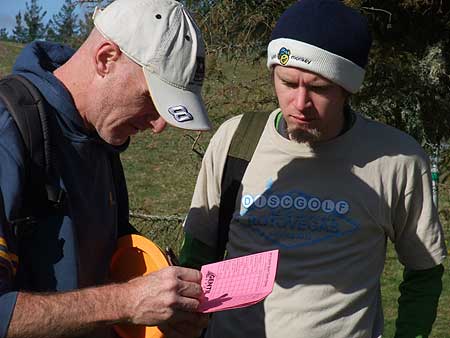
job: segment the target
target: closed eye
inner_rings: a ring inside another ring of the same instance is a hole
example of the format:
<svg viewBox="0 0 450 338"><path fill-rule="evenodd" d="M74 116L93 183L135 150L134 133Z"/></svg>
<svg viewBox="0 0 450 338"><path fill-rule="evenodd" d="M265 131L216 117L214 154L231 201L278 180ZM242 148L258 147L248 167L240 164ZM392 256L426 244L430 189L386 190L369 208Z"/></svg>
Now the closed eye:
<svg viewBox="0 0 450 338"><path fill-rule="evenodd" d="M299 83L294 82L290 82L288 81L282 80L282 84L287 87L290 88L297 88L298 84Z"/></svg>
<svg viewBox="0 0 450 338"><path fill-rule="evenodd" d="M307 87L309 91L311 91L319 93L323 93L330 89L333 86L327 85L308 85Z"/></svg>

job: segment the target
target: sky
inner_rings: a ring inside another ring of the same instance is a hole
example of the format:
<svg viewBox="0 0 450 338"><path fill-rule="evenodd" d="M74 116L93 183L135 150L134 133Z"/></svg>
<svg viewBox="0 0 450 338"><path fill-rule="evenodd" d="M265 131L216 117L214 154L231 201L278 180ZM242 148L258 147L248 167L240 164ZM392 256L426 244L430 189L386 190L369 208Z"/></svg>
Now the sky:
<svg viewBox="0 0 450 338"><path fill-rule="evenodd" d="M26 9L26 1L30 4L30 0L0 0L0 28L7 28L11 32L15 25L15 17L19 10L23 14ZM48 11L44 18L45 23L55 14L59 12L64 3L64 0L37 0L37 4L43 8L42 14L43 11Z"/></svg>

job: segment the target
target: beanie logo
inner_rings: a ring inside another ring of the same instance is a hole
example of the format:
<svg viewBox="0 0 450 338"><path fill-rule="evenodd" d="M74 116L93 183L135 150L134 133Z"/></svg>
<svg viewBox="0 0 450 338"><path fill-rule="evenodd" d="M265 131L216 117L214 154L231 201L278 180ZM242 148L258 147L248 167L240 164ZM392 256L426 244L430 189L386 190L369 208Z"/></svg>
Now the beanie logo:
<svg viewBox="0 0 450 338"><path fill-rule="evenodd" d="M277 57L279 60L281 65L285 65L288 63L289 59L291 53L290 50L284 47L282 47L279 51L277 55Z"/></svg>

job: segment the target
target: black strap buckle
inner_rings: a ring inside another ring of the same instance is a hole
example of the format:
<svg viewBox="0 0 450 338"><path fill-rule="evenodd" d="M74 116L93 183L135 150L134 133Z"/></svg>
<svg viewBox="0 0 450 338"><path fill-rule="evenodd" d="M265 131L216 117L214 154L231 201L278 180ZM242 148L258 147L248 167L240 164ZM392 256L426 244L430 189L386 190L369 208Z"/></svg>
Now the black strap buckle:
<svg viewBox="0 0 450 338"><path fill-rule="evenodd" d="M28 217L21 218L11 221L12 226L14 235L18 238L22 238L23 237L32 235L36 226L37 222L37 218L32 216L26 216Z"/></svg>

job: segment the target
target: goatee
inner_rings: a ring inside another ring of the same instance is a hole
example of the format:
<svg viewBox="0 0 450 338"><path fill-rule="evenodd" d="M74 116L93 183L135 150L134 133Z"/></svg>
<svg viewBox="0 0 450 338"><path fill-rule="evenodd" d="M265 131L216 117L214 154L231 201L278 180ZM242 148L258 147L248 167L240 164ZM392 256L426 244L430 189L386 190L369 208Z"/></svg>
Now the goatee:
<svg viewBox="0 0 450 338"><path fill-rule="evenodd" d="M312 129L307 129L289 128L288 126L288 134L290 139L296 142L301 143L305 143L312 144L317 142L320 141L321 135L321 134L319 130L314 128Z"/></svg>

